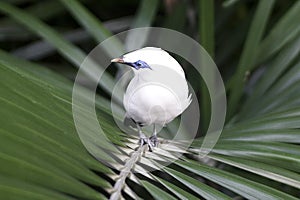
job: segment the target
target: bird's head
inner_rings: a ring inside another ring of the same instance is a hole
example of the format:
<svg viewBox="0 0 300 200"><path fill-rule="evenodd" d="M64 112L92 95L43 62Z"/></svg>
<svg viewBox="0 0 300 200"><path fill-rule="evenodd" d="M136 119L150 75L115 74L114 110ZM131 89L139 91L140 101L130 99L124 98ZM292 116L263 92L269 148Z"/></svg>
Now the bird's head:
<svg viewBox="0 0 300 200"><path fill-rule="evenodd" d="M149 69L154 70L156 64L157 65L163 65L168 64L169 57L170 57L168 53L164 51L160 48L152 47L145 47L140 49L129 52L119 57L112 60L110 61L112 62L124 64L132 67L137 72L136 70L143 69Z"/></svg>
<svg viewBox="0 0 300 200"><path fill-rule="evenodd" d="M123 64L125 64L132 67L137 70L145 68L151 69L151 67L144 61L140 60L136 60L136 61L131 59L127 59L125 56L121 56L123 57L112 59L111 62L113 62Z"/></svg>
<svg viewBox="0 0 300 200"><path fill-rule="evenodd" d="M170 69L180 74L180 76L185 77L184 72L182 68L178 62L167 52L160 48L154 47L145 47L140 49L132 51L110 61L112 62L124 64L130 66L134 69L135 69L133 73L141 75L140 74L146 75L146 73L148 77L149 71L147 70L151 69L152 75L155 71L156 75L158 73L162 76L168 75L173 71L169 71ZM140 69L146 69L144 70L138 70ZM167 74L163 73L166 72Z"/></svg>

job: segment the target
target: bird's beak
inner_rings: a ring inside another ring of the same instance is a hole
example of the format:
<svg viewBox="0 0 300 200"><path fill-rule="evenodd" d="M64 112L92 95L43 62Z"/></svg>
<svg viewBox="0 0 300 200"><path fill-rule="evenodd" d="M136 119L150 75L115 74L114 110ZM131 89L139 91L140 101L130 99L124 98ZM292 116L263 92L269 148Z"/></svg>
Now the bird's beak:
<svg viewBox="0 0 300 200"><path fill-rule="evenodd" d="M121 58L115 58L111 60L111 62L118 63L124 63L124 60Z"/></svg>

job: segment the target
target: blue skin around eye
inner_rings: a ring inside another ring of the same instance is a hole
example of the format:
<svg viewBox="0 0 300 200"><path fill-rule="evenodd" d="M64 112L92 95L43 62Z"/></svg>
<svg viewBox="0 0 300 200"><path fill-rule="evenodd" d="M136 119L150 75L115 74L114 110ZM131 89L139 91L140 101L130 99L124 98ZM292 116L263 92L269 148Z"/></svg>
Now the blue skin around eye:
<svg viewBox="0 0 300 200"><path fill-rule="evenodd" d="M141 69L142 68L147 68L151 69L151 68L146 62L139 60L138 61L131 63L124 63L136 69L137 70Z"/></svg>

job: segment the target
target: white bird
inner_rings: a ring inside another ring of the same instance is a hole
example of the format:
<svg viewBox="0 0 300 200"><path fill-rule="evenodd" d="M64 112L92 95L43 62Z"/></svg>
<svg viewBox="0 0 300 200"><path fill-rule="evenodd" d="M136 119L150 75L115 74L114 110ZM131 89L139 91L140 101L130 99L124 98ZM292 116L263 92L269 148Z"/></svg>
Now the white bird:
<svg viewBox="0 0 300 200"><path fill-rule="evenodd" d="M134 75L127 88L124 97L123 102L126 112L126 119L131 119L136 125L138 129L140 138L140 144L143 145L147 143L150 151L158 144L157 136L156 125L160 125L164 126L182 113L188 107L191 102L191 96L189 93L188 87L184 71L178 62L168 53L160 48L150 47L146 47L141 49L130 52L110 61L124 64L133 68ZM144 135L141 129L142 126L148 126L153 124L153 134L149 139Z"/></svg>

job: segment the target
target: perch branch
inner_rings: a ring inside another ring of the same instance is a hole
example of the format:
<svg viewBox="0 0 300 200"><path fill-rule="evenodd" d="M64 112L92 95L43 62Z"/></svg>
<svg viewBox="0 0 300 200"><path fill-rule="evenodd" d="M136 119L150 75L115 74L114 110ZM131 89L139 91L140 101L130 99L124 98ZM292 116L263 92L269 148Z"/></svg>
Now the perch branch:
<svg viewBox="0 0 300 200"><path fill-rule="evenodd" d="M142 154L147 146L148 145L140 145L137 150L136 150L132 153L130 157L126 162L123 169L120 172L119 176L116 181L114 186L113 191L110 197L110 200L117 200L121 199L121 193L126 183L125 182L126 178L130 175L131 171L140 158Z"/></svg>

